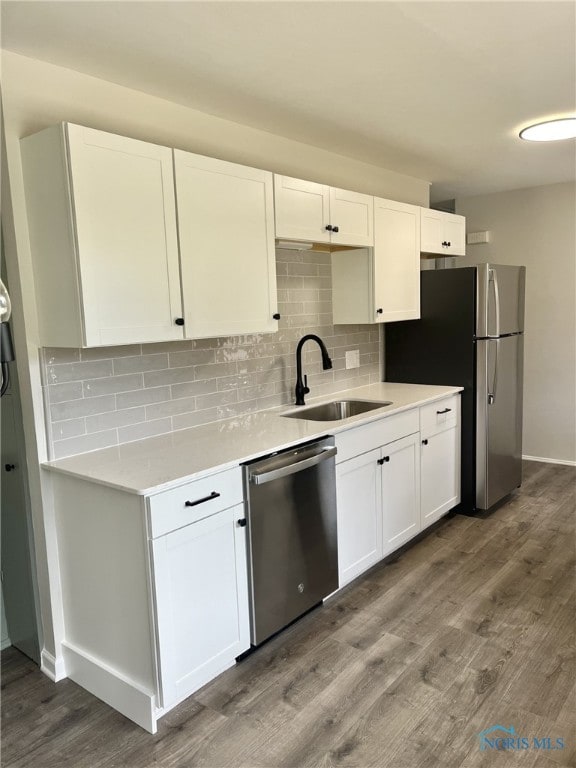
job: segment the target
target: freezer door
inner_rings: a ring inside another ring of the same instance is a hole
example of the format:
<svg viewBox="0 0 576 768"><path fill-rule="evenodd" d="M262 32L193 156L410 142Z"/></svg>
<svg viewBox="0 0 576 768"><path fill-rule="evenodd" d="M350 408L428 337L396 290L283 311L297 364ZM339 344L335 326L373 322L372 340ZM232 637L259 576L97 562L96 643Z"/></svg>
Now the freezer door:
<svg viewBox="0 0 576 768"><path fill-rule="evenodd" d="M488 509L521 484L523 371L523 335L516 335L503 338L477 341L477 396L476 505L478 509Z"/></svg>
<svg viewBox="0 0 576 768"><path fill-rule="evenodd" d="M525 267L507 266L487 264L477 266L477 311L476 334L478 338L492 337L522 332L524 328Z"/></svg>

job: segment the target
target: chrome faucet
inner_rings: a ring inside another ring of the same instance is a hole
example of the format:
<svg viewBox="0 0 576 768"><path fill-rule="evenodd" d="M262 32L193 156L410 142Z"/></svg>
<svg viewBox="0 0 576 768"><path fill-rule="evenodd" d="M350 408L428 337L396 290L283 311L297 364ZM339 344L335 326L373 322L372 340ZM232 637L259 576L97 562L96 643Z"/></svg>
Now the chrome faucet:
<svg viewBox="0 0 576 768"><path fill-rule="evenodd" d="M304 396L310 392L310 390L307 385L307 375L302 381L302 348L305 342L309 340L313 340L319 345L322 356L322 364L324 370L332 369L332 362L324 343L316 334L307 334L301 338L297 346L296 355L297 377L295 392L296 400L295 405L305 405Z"/></svg>

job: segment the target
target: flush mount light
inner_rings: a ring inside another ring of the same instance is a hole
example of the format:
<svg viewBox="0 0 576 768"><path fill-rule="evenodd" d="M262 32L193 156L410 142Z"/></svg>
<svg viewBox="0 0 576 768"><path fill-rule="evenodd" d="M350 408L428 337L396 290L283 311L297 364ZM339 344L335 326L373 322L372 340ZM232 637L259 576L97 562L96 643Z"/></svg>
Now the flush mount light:
<svg viewBox="0 0 576 768"><path fill-rule="evenodd" d="M564 118L547 121L524 128L519 134L520 138L531 141L553 141L565 139L576 138L576 118Z"/></svg>

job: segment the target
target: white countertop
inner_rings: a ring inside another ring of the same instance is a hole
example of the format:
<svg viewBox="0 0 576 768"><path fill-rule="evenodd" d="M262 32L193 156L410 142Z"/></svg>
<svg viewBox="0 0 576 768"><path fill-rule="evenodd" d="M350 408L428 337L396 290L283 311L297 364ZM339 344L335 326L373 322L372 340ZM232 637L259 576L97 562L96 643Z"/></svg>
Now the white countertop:
<svg viewBox="0 0 576 768"><path fill-rule="evenodd" d="M461 391L463 387L456 387L391 383L383 382L336 393L320 398L308 398L307 406L339 399L350 398L365 400L392 401L391 405L340 421L317 421L283 418L282 414L297 410L293 405L243 415L229 419L50 462L42 464L45 469L74 476L140 495L154 494L212 473L226 469L270 452L283 449L308 440L336 433L404 411Z"/></svg>

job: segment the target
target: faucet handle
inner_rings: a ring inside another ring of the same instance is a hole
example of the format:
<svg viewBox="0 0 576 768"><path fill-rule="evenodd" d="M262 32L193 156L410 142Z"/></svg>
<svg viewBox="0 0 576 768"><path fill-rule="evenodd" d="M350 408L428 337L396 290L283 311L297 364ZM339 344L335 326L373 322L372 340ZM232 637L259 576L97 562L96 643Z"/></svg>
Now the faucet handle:
<svg viewBox="0 0 576 768"><path fill-rule="evenodd" d="M304 378L304 394L308 394L310 391L309 387L307 385L307 376L305 373Z"/></svg>

